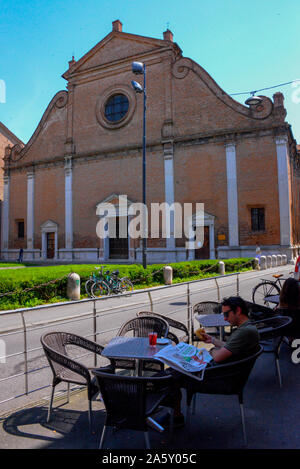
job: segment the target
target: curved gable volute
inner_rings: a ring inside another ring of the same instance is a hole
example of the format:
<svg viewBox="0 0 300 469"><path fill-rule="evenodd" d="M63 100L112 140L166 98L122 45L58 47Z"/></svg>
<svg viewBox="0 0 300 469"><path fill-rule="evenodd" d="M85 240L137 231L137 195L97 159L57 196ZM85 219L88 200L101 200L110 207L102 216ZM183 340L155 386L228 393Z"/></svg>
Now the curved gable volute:
<svg viewBox="0 0 300 469"><path fill-rule="evenodd" d="M66 117L65 113L66 107L68 100L68 92L64 90L57 92L53 98L46 109L36 129L27 144L23 147L19 144L17 144L11 149L10 162L13 163L17 162L23 158L33 146L41 134L43 130L49 127L51 115L56 112L56 117L52 120L58 122L59 128L61 126L60 133L65 133L65 121ZM45 149L41 145L40 152L45 156ZM65 134L62 140L62 145L65 141ZM56 139L56 145L58 145L58 141ZM59 135L58 131L56 135Z"/></svg>
<svg viewBox="0 0 300 469"><path fill-rule="evenodd" d="M236 101L227 94L202 67L191 59L183 57L174 63L172 71L174 78L181 79L187 77L190 71L194 72L197 76L215 96L234 111L239 113L251 119L258 120L265 119L271 115L273 111L273 103L269 97L261 96L263 100L260 105L252 108L243 105Z"/></svg>

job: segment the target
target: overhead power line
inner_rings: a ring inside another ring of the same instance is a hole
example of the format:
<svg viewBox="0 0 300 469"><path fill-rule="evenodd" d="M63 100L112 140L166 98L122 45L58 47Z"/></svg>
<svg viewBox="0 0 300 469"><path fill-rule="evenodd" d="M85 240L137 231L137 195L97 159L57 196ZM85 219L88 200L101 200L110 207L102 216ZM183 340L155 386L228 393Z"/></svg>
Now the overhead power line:
<svg viewBox="0 0 300 469"><path fill-rule="evenodd" d="M245 92L235 93L230 94L230 96L232 96L254 94L260 91L263 91L279 87L288 85L296 82L300 82L300 79L298 79L296 80L291 81L284 83L283 83L269 87L264 88L260 89L253 90Z"/></svg>

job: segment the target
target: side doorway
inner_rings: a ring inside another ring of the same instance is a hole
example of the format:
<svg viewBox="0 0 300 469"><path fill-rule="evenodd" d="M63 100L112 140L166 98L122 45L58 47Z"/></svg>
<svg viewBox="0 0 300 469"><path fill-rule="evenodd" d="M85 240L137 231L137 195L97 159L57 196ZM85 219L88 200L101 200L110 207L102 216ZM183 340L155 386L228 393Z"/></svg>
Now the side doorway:
<svg viewBox="0 0 300 469"><path fill-rule="evenodd" d="M119 236L120 220L121 217L117 216L116 218L115 216L116 230L115 229L116 236L114 237L109 237L109 259L128 259L129 254L128 243L128 217L123 217L121 218L126 218L126 221L122 220L123 224L124 222L124 227L126 223L127 230L127 234L126 238L124 237L120 238Z"/></svg>
<svg viewBox="0 0 300 469"><path fill-rule="evenodd" d="M44 260L51 259L58 259L58 224L51 220L48 220L41 225L42 249L42 257Z"/></svg>
<svg viewBox="0 0 300 469"><path fill-rule="evenodd" d="M55 256L55 233L53 232L48 232L47 234L46 232L47 242L47 259L53 259Z"/></svg>
<svg viewBox="0 0 300 469"><path fill-rule="evenodd" d="M203 245L201 248L197 249L195 249L195 258L196 260L205 259L210 259L210 252L209 233L209 226L204 226L204 240Z"/></svg>

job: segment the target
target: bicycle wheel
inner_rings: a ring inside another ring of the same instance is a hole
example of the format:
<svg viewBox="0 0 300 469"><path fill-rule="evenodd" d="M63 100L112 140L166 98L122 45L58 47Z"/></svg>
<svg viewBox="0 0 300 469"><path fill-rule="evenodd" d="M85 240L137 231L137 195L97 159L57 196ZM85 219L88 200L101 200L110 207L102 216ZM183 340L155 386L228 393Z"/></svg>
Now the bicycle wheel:
<svg viewBox="0 0 300 469"><path fill-rule="evenodd" d="M253 289L252 298L253 303L260 304L269 307L274 307L269 302L265 300L265 296L277 295L280 293L280 289L275 282L269 281L265 281L260 283Z"/></svg>
<svg viewBox="0 0 300 469"><path fill-rule="evenodd" d="M99 281L94 283L91 289L91 293L94 298L98 298L109 295L110 294L110 290L108 285L103 281Z"/></svg>
<svg viewBox="0 0 300 469"><path fill-rule="evenodd" d="M130 279L123 277L125 278L121 278L119 282L120 282L119 284L120 286L119 287L122 293L129 292L133 292L134 288L132 282L131 283Z"/></svg>
<svg viewBox="0 0 300 469"><path fill-rule="evenodd" d="M92 285L93 287L94 280L90 279L88 279L85 284L85 288L87 295L91 297L92 296L91 291Z"/></svg>

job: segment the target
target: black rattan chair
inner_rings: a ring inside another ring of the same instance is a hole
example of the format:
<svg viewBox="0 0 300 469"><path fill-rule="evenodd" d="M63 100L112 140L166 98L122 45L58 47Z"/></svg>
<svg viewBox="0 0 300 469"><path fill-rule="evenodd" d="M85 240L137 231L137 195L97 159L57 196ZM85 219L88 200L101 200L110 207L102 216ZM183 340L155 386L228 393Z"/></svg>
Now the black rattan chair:
<svg viewBox="0 0 300 469"><path fill-rule="evenodd" d="M208 301L206 302L200 302L194 305L193 308L193 312L191 320L191 338L193 345L195 341L196 342L199 342L200 340L195 333L194 320L195 322L195 315L201 314L205 315L212 314L217 314L221 313L221 306L218 302ZM211 334L216 334L218 329L214 328L209 328L208 327L207 332Z"/></svg>
<svg viewBox="0 0 300 469"><path fill-rule="evenodd" d="M275 357L275 361L278 378L280 387L282 387L282 383L279 360L279 355L281 346L285 335L288 330L288 328L292 321L291 317L283 316L275 316L262 320L256 321L252 321L252 324L255 324L258 330L260 338L260 342L263 347L263 353L273 353Z"/></svg>
<svg viewBox="0 0 300 469"><path fill-rule="evenodd" d="M162 318L146 316L147 317L137 317L130 320L123 324L117 334L117 336L123 336L131 333L134 337L148 337L149 332L156 332L158 338L168 337L168 323ZM142 371L152 371L154 372L161 371L164 369L164 364L156 360L143 360L142 365ZM122 360L118 359L117 364L117 368L123 368L129 370L135 370L135 361L130 359Z"/></svg>
<svg viewBox="0 0 300 469"><path fill-rule="evenodd" d="M161 318L165 320L168 324L170 329L170 327L171 327L184 333L185 334L180 336L176 334L175 334L169 330L167 337L171 340L176 344L180 342L190 343L189 342L189 333L187 328L184 324L179 321L175 320L174 319L160 314L155 312L149 311L141 311L137 313L137 317L144 316L151 316Z"/></svg>
<svg viewBox="0 0 300 469"><path fill-rule="evenodd" d="M69 401L70 383L87 386L89 409L88 413L90 430L92 430L92 407L91 400L99 391L96 384L96 380L92 378L88 367L69 357L66 348L67 345L74 345L94 353L100 355L104 347L94 342L72 333L62 332L50 332L45 334L41 338L42 346L53 373L52 389L47 418L47 423L50 420L54 396L54 392L56 385L62 382L68 383L68 403ZM113 359L110 364L106 368L107 372L113 373L115 368Z"/></svg>
<svg viewBox="0 0 300 469"><path fill-rule="evenodd" d="M243 401L243 391L256 360L263 351L262 346L259 346L259 350L254 354L241 360L207 367L205 371L203 381L198 381L192 378L188 378L184 381L183 386L186 390L187 407L188 419L190 415L190 408L193 397L195 398L197 393L227 395L237 395L239 400L243 431L245 445L247 445L247 441Z"/></svg>
<svg viewBox="0 0 300 469"><path fill-rule="evenodd" d="M248 301L244 300L248 308L249 312L249 318L252 320L260 320L266 318L273 317L277 314L277 310L274 310L271 308L264 306Z"/></svg>
<svg viewBox="0 0 300 469"><path fill-rule="evenodd" d="M291 317L292 321L286 328L285 332L285 336L295 338L300 338L300 309L281 308L277 308L274 312L282 316L286 316Z"/></svg>
<svg viewBox="0 0 300 469"><path fill-rule="evenodd" d="M169 394L171 390L172 376L170 375L159 377L140 377L122 376L108 373L96 370L92 370L97 379L98 384L106 409L106 418L101 437L99 449L103 447L105 437L109 427L115 427L119 429L129 429L144 432L146 448L150 449L147 420L163 402ZM173 412L171 412L171 429L172 431Z"/></svg>
<svg viewBox="0 0 300 469"><path fill-rule="evenodd" d="M117 336L123 336L131 332L134 337L148 337L149 332L156 332L158 338L167 337L169 327L167 322L164 319L155 317L146 316L144 317L137 317L130 320L123 324L119 330Z"/></svg>

